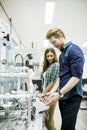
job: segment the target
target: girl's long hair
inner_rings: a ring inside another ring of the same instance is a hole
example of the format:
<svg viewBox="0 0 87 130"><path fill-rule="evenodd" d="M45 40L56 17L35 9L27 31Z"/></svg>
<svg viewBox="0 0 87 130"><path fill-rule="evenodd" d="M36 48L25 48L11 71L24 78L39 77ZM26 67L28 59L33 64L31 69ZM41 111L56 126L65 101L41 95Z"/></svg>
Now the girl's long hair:
<svg viewBox="0 0 87 130"><path fill-rule="evenodd" d="M47 48L45 51L44 56L43 69L43 73L46 71L49 66L49 62L48 62L46 57L47 53L52 52L54 55L53 63L58 62L56 53L54 49L52 48Z"/></svg>

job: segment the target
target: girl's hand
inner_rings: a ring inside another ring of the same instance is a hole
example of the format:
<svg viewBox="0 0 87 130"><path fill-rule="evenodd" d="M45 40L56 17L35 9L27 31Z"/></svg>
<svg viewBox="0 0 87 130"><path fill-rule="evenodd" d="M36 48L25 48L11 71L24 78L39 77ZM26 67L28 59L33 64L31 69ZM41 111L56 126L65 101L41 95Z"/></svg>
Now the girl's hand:
<svg viewBox="0 0 87 130"><path fill-rule="evenodd" d="M43 94L38 91L35 92L35 97L38 98L42 99L43 95Z"/></svg>

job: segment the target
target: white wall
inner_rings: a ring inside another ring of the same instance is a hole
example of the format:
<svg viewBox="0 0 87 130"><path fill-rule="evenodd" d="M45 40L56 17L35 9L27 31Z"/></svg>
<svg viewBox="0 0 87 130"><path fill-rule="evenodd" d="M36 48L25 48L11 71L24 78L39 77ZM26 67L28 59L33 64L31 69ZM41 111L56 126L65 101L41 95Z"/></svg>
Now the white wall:
<svg viewBox="0 0 87 130"><path fill-rule="evenodd" d="M87 0L57 0L56 13L54 17L55 21L54 20L54 25L55 25L59 27L63 28L66 33L67 36L74 41L75 41L80 44L80 43L82 44L86 39L87 41L87 12L86 14L87 10Z"/></svg>
<svg viewBox="0 0 87 130"><path fill-rule="evenodd" d="M83 74L83 78L87 78L87 54L85 54L85 61Z"/></svg>
<svg viewBox="0 0 87 130"><path fill-rule="evenodd" d="M20 37L23 42L23 44L27 45L29 47L31 46L31 42L34 41L34 42L39 44L39 47L42 43L43 45L43 39L45 39L45 35L49 28L54 27L58 27L62 28L65 32L68 38L69 38L77 43L81 44L85 41L87 40L87 24L86 26L87 20L87 0L56 0L56 4L54 16L53 23L52 25L46 25L44 24L45 6L45 0L0 0L5 8L8 14L12 19L13 23L14 24L16 29L19 34Z"/></svg>

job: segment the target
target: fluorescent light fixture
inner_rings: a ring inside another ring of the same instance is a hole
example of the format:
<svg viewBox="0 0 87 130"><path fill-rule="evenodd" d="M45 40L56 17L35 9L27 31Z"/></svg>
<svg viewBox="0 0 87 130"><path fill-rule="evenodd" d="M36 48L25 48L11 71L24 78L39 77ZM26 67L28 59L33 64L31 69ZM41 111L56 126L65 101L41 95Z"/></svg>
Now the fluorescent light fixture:
<svg viewBox="0 0 87 130"><path fill-rule="evenodd" d="M55 1L46 1L46 5L45 16L45 24L52 24L53 17L55 6Z"/></svg>
<svg viewBox="0 0 87 130"><path fill-rule="evenodd" d="M86 47L87 45L87 41L85 42L80 46L82 47Z"/></svg>

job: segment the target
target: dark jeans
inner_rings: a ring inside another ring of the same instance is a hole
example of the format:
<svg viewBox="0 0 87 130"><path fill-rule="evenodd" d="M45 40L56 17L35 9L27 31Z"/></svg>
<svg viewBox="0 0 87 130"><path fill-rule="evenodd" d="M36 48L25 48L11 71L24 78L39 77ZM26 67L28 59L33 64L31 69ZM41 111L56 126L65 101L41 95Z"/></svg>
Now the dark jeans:
<svg viewBox="0 0 87 130"><path fill-rule="evenodd" d="M59 103L59 107L61 114L62 121L61 130L75 130L75 128L77 116L79 109L82 97L78 95L76 95L72 97L67 100L60 100Z"/></svg>

